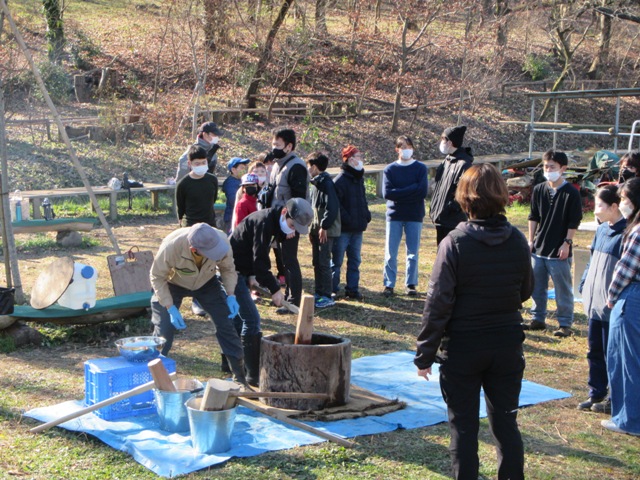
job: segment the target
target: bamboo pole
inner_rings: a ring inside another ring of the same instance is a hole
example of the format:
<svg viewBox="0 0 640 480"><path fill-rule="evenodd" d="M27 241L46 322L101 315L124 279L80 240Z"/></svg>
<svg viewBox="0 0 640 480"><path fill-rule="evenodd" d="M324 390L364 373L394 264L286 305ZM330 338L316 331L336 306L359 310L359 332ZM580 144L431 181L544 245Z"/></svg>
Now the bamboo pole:
<svg viewBox="0 0 640 480"><path fill-rule="evenodd" d="M23 38L17 27L9 10L5 0L0 0L0 4L10 26L15 38L31 68L40 89L51 111L60 134L69 152L70 157L74 166L79 174L84 185L89 195L92 204L117 254L121 254L121 251L103 212L100 207L84 170L78 159L74 149L67 134L59 114L49 95L38 68L35 64Z"/></svg>
<svg viewBox="0 0 640 480"><path fill-rule="evenodd" d="M15 299L16 303L21 304L25 301L20 274L14 236L12 227L8 192L9 188L8 183L8 173L6 141L5 111L4 96L4 86L0 78L0 157L1 169L0 192L0 220L2 224L3 250L5 266L6 279L7 287L15 287Z"/></svg>

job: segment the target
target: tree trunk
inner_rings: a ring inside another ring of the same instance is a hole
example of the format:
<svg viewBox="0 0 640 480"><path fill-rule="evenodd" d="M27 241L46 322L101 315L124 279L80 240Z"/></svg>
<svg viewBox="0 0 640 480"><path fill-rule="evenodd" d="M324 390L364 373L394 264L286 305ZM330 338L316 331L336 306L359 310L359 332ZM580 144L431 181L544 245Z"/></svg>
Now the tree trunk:
<svg viewBox="0 0 640 480"><path fill-rule="evenodd" d="M65 42L64 31L62 17L62 12L59 0L42 0L45 18L47 26L46 38L48 43L48 58L53 63L59 63L64 50Z"/></svg>
<svg viewBox="0 0 640 480"><path fill-rule="evenodd" d="M375 5L374 27L374 33L378 35L379 31L378 25L381 18L382 2L382 0L376 0Z"/></svg>
<svg viewBox="0 0 640 480"><path fill-rule="evenodd" d="M257 94L265 72L271 57L271 53L273 49L273 45L276 36L287 14L290 7L294 4L295 0L283 0L278 14L268 34L251 82L245 94L245 101L247 108L251 109L256 108L256 100L255 95Z"/></svg>
<svg viewBox="0 0 640 480"><path fill-rule="evenodd" d="M204 17L204 31L206 44L210 50L215 51L219 45L225 43L227 39L226 10L227 0L203 0L203 4L205 12Z"/></svg>
<svg viewBox="0 0 640 480"><path fill-rule="evenodd" d="M328 33L326 22L326 16L327 6L328 0L316 0L315 17L315 25L317 33L327 35Z"/></svg>
<svg viewBox="0 0 640 480"><path fill-rule="evenodd" d="M603 68L608 62L610 42L611 41L612 19L609 15L600 15L599 22L599 31L598 50L595 55L593 61L587 74L588 78L595 79L603 78ZM603 6L609 5L610 1L608 0L603 0Z"/></svg>
<svg viewBox="0 0 640 480"><path fill-rule="evenodd" d="M508 15L509 11L508 6L508 0L497 0L495 7L495 12L497 20L496 37L496 43L499 48L503 48L507 46L508 40Z"/></svg>

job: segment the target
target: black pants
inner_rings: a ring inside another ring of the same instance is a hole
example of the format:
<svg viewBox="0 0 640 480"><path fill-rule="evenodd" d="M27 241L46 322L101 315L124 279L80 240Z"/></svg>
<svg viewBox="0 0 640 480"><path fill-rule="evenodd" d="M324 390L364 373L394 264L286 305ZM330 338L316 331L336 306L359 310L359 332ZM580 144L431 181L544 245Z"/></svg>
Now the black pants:
<svg viewBox="0 0 640 480"><path fill-rule="evenodd" d="M479 467L478 448L480 389L484 390L490 430L496 444L498 464L498 479L524 479L524 453L522 440L517 424L517 410L525 362L523 355L522 344L508 348L490 349L479 351L449 352L448 357L440 367L440 384L444 400L447 404L450 430L451 434L450 453L454 478L477 480Z"/></svg>
<svg viewBox="0 0 640 480"><path fill-rule="evenodd" d="M294 236L279 243L279 248L281 255L282 261L285 271L285 275L287 283L286 294L288 302L300 306L302 291L302 276L300 266L297 258L299 238L297 231Z"/></svg>
<svg viewBox="0 0 640 480"><path fill-rule="evenodd" d="M455 228L451 228L442 226L436 226L437 244L438 246L442 241L447 235L450 232Z"/></svg>
<svg viewBox="0 0 640 480"><path fill-rule="evenodd" d="M328 237L326 243L320 243L318 235L311 235L312 247L312 263L314 268L315 290L315 294L326 297L331 298L332 286L331 255L334 241L334 237Z"/></svg>

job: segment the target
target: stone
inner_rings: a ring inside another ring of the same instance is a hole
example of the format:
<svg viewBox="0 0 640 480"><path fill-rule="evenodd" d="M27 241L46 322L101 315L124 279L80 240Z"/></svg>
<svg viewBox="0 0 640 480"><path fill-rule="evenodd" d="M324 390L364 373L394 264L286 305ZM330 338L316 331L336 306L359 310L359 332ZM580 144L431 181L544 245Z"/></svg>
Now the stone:
<svg viewBox="0 0 640 480"><path fill-rule="evenodd" d="M82 243L82 237L80 233L76 231L58 231L56 238L56 242L62 246L67 247L79 247Z"/></svg>

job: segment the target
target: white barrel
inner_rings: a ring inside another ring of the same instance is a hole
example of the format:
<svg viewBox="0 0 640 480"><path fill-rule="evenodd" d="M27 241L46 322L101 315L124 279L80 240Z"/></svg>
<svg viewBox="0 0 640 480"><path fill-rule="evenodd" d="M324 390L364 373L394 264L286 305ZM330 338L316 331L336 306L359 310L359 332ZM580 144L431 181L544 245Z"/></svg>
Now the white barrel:
<svg viewBox="0 0 640 480"><path fill-rule="evenodd" d="M59 299L58 304L65 307L76 310L87 310L95 306L96 300L96 292L97 270L93 267L76 262L74 265L74 271L71 283Z"/></svg>

